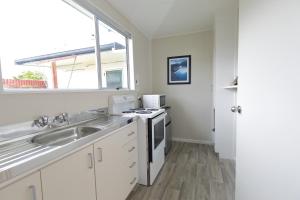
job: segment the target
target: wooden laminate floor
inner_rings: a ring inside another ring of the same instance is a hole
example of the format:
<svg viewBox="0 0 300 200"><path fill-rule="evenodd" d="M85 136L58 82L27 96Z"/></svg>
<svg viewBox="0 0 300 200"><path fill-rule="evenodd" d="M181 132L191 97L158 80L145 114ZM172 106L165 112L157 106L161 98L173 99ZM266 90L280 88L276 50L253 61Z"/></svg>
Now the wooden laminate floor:
<svg viewBox="0 0 300 200"><path fill-rule="evenodd" d="M171 150L166 159L166 162L155 182L152 186L148 187L139 185L134 189L127 199L128 200L234 200L235 181L235 168L233 162L229 160L224 160L220 161L214 151L212 146L206 145L195 144L174 142Z"/></svg>

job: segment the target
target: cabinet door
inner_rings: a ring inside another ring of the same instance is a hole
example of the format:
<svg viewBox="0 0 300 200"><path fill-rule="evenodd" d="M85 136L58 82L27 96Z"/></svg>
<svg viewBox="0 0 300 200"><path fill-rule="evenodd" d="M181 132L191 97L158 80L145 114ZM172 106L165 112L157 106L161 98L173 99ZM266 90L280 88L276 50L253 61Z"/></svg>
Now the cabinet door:
<svg viewBox="0 0 300 200"><path fill-rule="evenodd" d="M120 133L116 133L111 136L102 140L94 145L95 149L95 165L97 193L98 200L125 200L125 193L123 185L122 176L124 176L121 169L123 168L123 159L121 156L121 146L118 142L118 138L116 137Z"/></svg>
<svg viewBox="0 0 300 200"><path fill-rule="evenodd" d="M42 200L41 183L40 176L40 172L37 172L20 180L2 189L0 189L0 199L3 200Z"/></svg>
<svg viewBox="0 0 300 200"><path fill-rule="evenodd" d="M95 184L94 169L93 146L90 146L65 158L41 170L42 183L43 187L43 200L96 200Z"/></svg>

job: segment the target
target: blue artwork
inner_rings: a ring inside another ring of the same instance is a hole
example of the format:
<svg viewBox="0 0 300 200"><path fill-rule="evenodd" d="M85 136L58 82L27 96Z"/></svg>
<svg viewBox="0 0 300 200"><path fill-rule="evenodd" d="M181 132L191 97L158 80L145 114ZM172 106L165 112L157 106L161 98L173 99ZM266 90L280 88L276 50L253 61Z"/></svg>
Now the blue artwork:
<svg viewBox="0 0 300 200"><path fill-rule="evenodd" d="M168 60L168 84L190 84L191 82L191 56L189 55L190 56L185 56L169 57Z"/></svg>

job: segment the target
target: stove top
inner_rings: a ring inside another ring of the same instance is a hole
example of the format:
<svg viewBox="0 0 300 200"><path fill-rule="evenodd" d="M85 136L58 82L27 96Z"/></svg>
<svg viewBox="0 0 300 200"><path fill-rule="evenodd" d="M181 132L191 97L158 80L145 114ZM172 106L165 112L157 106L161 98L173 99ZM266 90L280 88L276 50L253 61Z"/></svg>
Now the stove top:
<svg viewBox="0 0 300 200"><path fill-rule="evenodd" d="M131 113L135 113L135 111L131 110L129 111L124 111L121 113L127 114Z"/></svg>
<svg viewBox="0 0 300 200"><path fill-rule="evenodd" d="M137 108L133 109L128 109L131 111L145 111L147 109L143 108Z"/></svg>
<svg viewBox="0 0 300 200"><path fill-rule="evenodd" d="M150 114L154 112L159 111L159 109L149 108L137 108L133 109L130 109L122 112L122 113L127 114L133 113L140 114Z"/></svg>
<svg viewBox="0 0 300 200"><path fill-rule="evenodd" d="M125 116L135 117L137 116L143 118L141 119L146 119L153 118L165 112L165 110L163 109L154 109L148 108L144 109L146 108L131 109L127 108L129 109L124 111L121 113Z"/></svg>
<svg viewBox="0 0 300 200"><path fill-rule="evenodd" d="M136 114L151 114L153 112L148 110L144 110L142 111L135 111Z"/></svg>
<svg viewBox="0 0 300 200"><path fill-rule="evenodd" d="M151 108L146 109L149 111L158 111L160 109Z"/></svg>

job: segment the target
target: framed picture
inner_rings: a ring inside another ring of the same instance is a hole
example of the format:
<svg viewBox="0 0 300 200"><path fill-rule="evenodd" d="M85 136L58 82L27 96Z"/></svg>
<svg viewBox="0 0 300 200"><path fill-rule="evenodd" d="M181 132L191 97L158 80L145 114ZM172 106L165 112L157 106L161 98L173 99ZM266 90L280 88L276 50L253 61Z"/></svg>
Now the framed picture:
<svg viewBox="0 0 300 200"><path fill-rule="evenodd" d="M174 84L191 84L191 55L186 55L184 56L168 57L168 69L167 73L168 77L168 83L169 85Z"/></svg>

